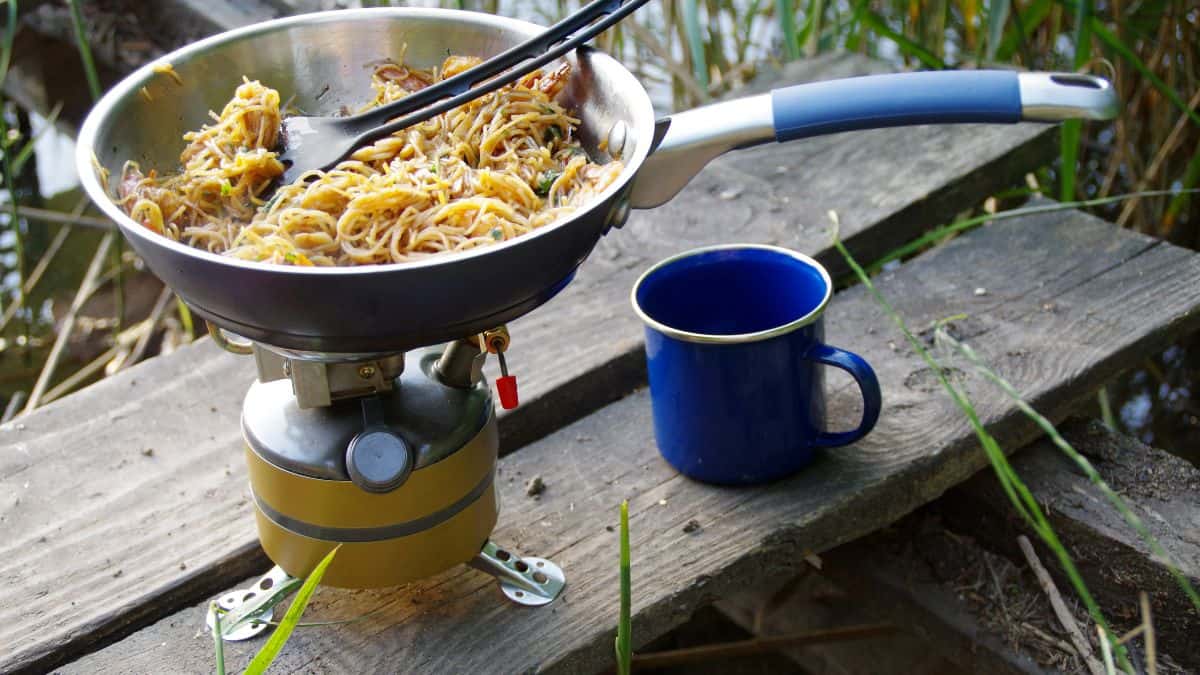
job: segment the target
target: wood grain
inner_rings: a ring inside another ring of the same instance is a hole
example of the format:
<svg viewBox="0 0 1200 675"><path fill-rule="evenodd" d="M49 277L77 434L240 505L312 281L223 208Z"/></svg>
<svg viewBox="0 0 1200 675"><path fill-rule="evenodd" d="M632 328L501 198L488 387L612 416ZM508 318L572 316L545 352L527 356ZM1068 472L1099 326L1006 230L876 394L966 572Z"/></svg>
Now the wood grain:
<svg viewBox="0 0 1200 675"><path fill-rule="evenodd" d="M308 612L312 620L352 617L382 608L361 622L295 633L276 666L279 672L593 672L610 667L617 601L617 504L630 499L635 643L643 644L687 619L697 607L764 578L794 573L806 551L822 552L893 521L979 470L986 462L962 416L936 387L919 358L905 347L860 286L836 295L827 312L828 341L864 355L876 367L884 392L885 409L875 432L856 446L824 454L813 467L794 478L756 489L730 489L701 485L680 477L659 458L654 447L648 393L639 391L501 460L500 486L504 510L495 538L521 550L553 557L569 575L565 596L549 608L533 612L503 603L490 580L465 568L399 589L352 593L322 589ZM970 315L953 329L1049 417L1060 420L1080 398L1131 360L1200 325L1200 257L1078 214L1051 214L999 223L967 235L879 278L879 284L915 328L957 313ZM211 667L211 645L196 633L204 611L199 604L64 668L64 672L195 672ZM996 390L951 360L959 381L994 434L1010 449L1032 441L1038 430ZM847 420L855 407L847 387L834 387L829 401L832 419ZM540 474L548 487L537 501L523 495L524 478ZM257 646L251 643L226 651L227 663L238 668ZM694 518L702 528L689 534L682 527Z"/></svg>
<svg viewBox="0 0 1200 675"><path fill-rule="evenodd" d="M0 670L43 669L117 638L240 579L265 560L255 545L240 450L238 410L253 373L252 363L220 353L205 341L71 396L0 432L0 615ZM905 238L984 198L984 183L995 189L1019 181L1021 172L1044 160L1053 149L1051 127L1020 125L1013 127L926 127L841 136L788 147L789 180L781 180L777 162L739 168L720 160L708 168L671 205L634 215L626 227L604 238L569 288L546 306L511 325L514 341L508 361L521 383L523 406L501 421L502 449L510 451L629 393L644 381L640 327L626 301L634 277L654 260L695 245L738 240L777 243L827 258L824 212L838 208L851 243L869 248L872 236ZM796 77L819 77L825 64L838 76L878 68L854 56L837 55L788 70ZM947 142L960 151L944 155Z"/></svg>

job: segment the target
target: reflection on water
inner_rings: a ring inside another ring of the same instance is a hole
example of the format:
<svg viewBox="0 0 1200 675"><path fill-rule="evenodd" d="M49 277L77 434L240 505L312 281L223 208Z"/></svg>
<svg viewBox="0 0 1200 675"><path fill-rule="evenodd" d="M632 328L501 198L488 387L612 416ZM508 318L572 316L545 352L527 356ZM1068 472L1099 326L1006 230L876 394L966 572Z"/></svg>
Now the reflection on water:
<svg viewBox="0 0 1200 675"><path fill-rule="evenodd" d="M1162 353L1145 361L1137 369L1109 384L1109 392L1117 422L1122 430L1150 445L1168 450L1200 466L1200 401L1195 393L1200 382L1200 336L1192 336L1186 340L1170 347Z"/></svg>

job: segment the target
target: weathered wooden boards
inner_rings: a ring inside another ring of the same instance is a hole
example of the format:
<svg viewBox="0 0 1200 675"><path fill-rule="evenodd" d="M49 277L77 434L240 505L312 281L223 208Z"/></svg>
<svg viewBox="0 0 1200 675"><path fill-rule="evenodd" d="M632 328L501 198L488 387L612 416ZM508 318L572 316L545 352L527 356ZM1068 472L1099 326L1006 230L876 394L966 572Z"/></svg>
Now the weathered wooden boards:
<svg viewBox="0 0 1200 675"><path fill-rule="evenodd" d="M237 581L263 560L255 545L240 450L238 410L254 370L251 362L222 354L206 342L144 365L55 404L0 432L0 661L0 670L50 665L75 656ZM634 389L641 381L641 330L626 301L635 276L652 261L696 244L738 241L773 242L827 258L825 211L836 208L842 214L844 234L853 245L871 248L870 231L905 239L942 217L982 200L981 181L994 188L1011 184L1052 150L1053 128L1023 125L1014 127L916 128L833 137L789 146L784 160L765 149L750 151L758 162L739 169L722 160L707 170L670 205L634 216L624 230L607 236L562 295L511 326L514 342L508 361L521 382L523 406L501 422L506 449L541 436ZM819 77L825 64L839 76L872 68L854 57L837 56L792 69L791 77ZM910 166L921 167L902 182L894 180Z"/></svg>
<svg viewBox="0 0 1200 675"><path fill-rule="evenodd" d="M877 430L858 446L828 453L802 475L764 488L726 490L683 480L658 457L653 444L648 395L641 390L503 459L499 485L505 507L495 538L522 550L552 557L566 569L570 581L564 597L547 609L531 611L504 604L491 581L465 567L402 589L363 592L321 591L308 611L312 620L346 618L377 611L359 622L296 633L276 665L280 672L525 672L588 672L610 667L617 602L617 539L612 529L620 500L630 499L633 555L634 639L640 645L686 619L698 606L764 578L794 571L806 551L820 552L887 524L969 476L986 463L965 421L860 286L837 295L826 312L829 342L864 354L878 370L886 404ZM1200 325L1200 257L1072 212L998 223L961 238L879 278L879 286L917 330L941 318L965 312L955 331L1051 418L1061 419L1077 401L1132 358ZM200 603L62 669L66 672L195 672L211 667L211 644L199 630L205 606ZM1014 449L1033 439L1037 429L997 391L948 358L983 419L1006 447ZM832 417L849 426L854 395L836 386L830 402ZM538 501L524 496L523 481L538 473L548 486ZM227 650L230 668L243 665L256 644ZM683 529L693 519L701 527Z"/></svg>
<svg viewBox="0 0 1200 675"><path fill-rule="evenodd" d="M1125 630L1141 622L1137 593L1144 591L1150 595L1158 646L1181 664L1200 671L1200 613L1194 609L1160 558L1156 557L1086 476L1048 441L1040 441L1015 457L1013 463L1075 559L1092 593L1112 621ZM1107 483L1118 492L1195 587L1200 587L1200 470L1182 459L1106 430L1096 422L1076 422L1062 429L1067 440L1090 460ZM1017 519L995 478L986 472L948 493L940 510L949 525L1020 561L1014 537L1023 532L1037 541ZM1046 563L1054 559L1046 549L1038 549ZM1057 580L1065 593L1070 583L1060 575ZM1046 564L1052 572L1059 573L1058 567Z"/></svg>

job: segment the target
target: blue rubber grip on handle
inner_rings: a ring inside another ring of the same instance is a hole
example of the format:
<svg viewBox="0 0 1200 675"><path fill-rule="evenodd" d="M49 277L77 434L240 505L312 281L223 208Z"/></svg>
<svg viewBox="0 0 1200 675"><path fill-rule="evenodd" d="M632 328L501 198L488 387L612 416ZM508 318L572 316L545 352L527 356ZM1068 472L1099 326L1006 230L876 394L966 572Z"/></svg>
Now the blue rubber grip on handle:
<svg viewBox="0 0 1200 675"><path fill-rule="evenodd" d="M1021 103L1017 73L1009 71L929 71L859 77L803 84L772 91L773 118L776 138L779 142L838 132L907 125L960 123L1015 123L1021 119Z"/></svg>

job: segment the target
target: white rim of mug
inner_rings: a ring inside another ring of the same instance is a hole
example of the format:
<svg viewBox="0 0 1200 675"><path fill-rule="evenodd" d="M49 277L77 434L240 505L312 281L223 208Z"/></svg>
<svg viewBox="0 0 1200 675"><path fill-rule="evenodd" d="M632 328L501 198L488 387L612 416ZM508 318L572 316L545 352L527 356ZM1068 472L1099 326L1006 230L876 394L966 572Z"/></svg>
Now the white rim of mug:
<svg viewBox="0 0 1200 675"><path fill-rule="evenodd" d="M832 281L825 267L809 256L783 247L761 244L722 244L691 249L661 260L642 273L632 287L630 298L633 309L644 323L659 332L673 338L694 343L723 344L748 343L781 336L814 322L821 316L832 295ZM785 255L815 268L820 274L825 284L825 293L820 303L808 313L788 323L760 331L738 334L711 334L686 331L663 324L647 314L637 301L637 292L645 280L656 271L675 262L706 253L730 250L762 250Z"/></svg>

